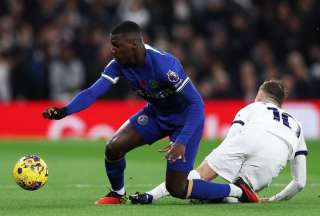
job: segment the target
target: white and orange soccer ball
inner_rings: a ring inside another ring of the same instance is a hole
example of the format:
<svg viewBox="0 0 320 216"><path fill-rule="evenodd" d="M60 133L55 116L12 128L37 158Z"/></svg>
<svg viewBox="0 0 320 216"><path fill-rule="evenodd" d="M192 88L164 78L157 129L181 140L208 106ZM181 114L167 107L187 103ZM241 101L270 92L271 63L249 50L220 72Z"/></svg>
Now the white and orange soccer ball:
<svg viewBox="0 0 320 216"><path fill-rule="evenodd" d="M13 175L17 184L22 188L26 190L31 190L29 191L37 190L40 188L47 182L48 178L48 168L46 164L39 156L35 155L27 155L18 160L18 161L15 165L13 171Z"/></svg>

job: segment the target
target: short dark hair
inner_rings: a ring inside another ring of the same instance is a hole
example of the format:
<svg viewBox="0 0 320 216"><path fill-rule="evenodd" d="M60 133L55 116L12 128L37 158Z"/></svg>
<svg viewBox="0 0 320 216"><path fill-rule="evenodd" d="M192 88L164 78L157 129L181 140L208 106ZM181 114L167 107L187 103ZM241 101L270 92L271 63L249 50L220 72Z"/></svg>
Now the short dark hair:
<svg viewBox="0 0 320 216"><path fill-rule="evenodd" d="M261 85L259 89L268 94L269 97L281 105L283 105L282 104L286 97L286 91L282 81L278 80L269 80L267 81L266 81Z"/></svg>
<svg viewBox="0 0 320 216"><path fill-rule="evenodd" d="M115 34L132 33L141 33L141 29L139 25L136 23L132 21L124 21L113 27L112 31L111 29L111 34Z"/></svg>

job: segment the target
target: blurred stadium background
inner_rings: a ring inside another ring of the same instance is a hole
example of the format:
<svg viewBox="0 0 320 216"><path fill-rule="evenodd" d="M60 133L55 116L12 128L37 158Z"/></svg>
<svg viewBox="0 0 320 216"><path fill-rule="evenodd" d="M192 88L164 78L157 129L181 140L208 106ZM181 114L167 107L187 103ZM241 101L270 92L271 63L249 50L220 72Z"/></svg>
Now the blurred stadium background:
<svg viewBox="0 0 320 216"><path fill-rule="evenodd" d="M93 137L109 137L118 126L141 106L134 101L132 106L120 101L136 100L134 93L130 91L126 82L122 80L102 99L108 99L105 105L95 106L90 110L72 117L66 123L62 122L52 126L48 121L42 120L39 114L46 106L52 105L52 101L68 101L79 91L91 84L98 78L111 57L108 36L111 27L123 20L133 20L141 25L145 33L145 42L172 53L181 59L187 73L192 79L206 100L231 100L230 104L226 102L215 103L210 102L206 105L207 119L205 137L211 138L220 137L224 135L235 112L247 102L252 101L260 84L266 79L277 78L282 79L286 85L291 102L285 106L302 121L308 138L320 138L319 112L320 84L320 2L315 0L178 0L174 1L134 0L6 0L0 2L0 112L2 116L0 130L0 137L43 137L58 138L62 136ZM24 124L22 119L35 124ZM113 103L110 99L117 99L118 103Z"/></svg>
<svg viewBox="0 0 320 216"><path fill-rule="evenodd" d="M204 0L178 0L174 1L138 0L29 0L5 0L0 2L0 99L4 101L37 99L50 99L59 100L70 99L76 92L92 83L99 75L111 57L109 47L108 32L112 26L123 20L134 20L144 28L146 42L172 53L181 59L188 74L196 83L205 99L217 99L236 98L250 100L254 97L258 86L264 79L279 78L284 80L289 91L289 99L320 98L320 2L315 0ZM106 97L124 99L134 97L125 83L121 83Z"/></svg>
<svg viewBox="0 0 320 216"><path fill-rule="evenodd" d="M111 27L123 20L131 20L140 24L144 31L145 42L176 55L182 62L186 71L198 88L206 102L206 127L204 137L209 146L201 148L198 158L198 163L216 143L211 140L223 137L227 130L234 114L243 106L254 99L258 87L264 80L274 78L282 79L287 87L289 100L284 106L302 122L311 152L310 181L305 194L283 209L274 204L272 208L280 214L289 214L289 212L283 213L285 208L294 208L305 211L309 210L308 215L315 215L319 208L314 201L319 183L316 164L319 164L319 158L320 116L320 1L314 0L131 0L1 0L0 5L0 151L1 156L0 205L1 215L21 215L21 211L17 210L21 206L29 212L47 215L46 207L51 208L51 215L68 215L76 213L81 215L105 213L102 209L92 209L92 202L104 192L105 178L103 170L103 151L104 139L108 139L117 127L144 104L129 89L125 81L121 80L105 97L91 108L81 113L68 117L61 121L48 121L41 118L41 113L47 106L60 105L71 99L75 94L95 81L111 58L108 36ZM48 163L52 173L47 188L37 194L23 193L13 183L10 172L15 161L23 155L30 153L39 153ZM149 189L163 178L163 162L155 151L157 147L150 147L153 151L143 150L141 155L133 151L129 175L136 179L130 182L129 191ZM256 211L260 206L249 210L244 206L235 208L230 214L245 215L244 212L249 211L251 215L263 215L262 211ZM110 209L114 215L123 215L138 210L128 207L122 210ZM145 167L146 160L150 162L147 174L142 178L137 175L140 165ZM58 141L66 137L94 139L105 138L98 141ZM283 185L291 178L287 170L278 183ZM140 215L149 215L151 209L145 208L139 210ZM83 179L78 177L81 168L89 175ZM229 207L215 207L215 213L223 212ZM27 208L24 204L26 199L36 201ZM188 210L191 215L208 211L196 209L200 212ZM279 190L279 186L271 189L267 195ZM155 208L163 215L168 214L161 208ZM151 172L158 169L162 171L157 175ZM176 210L175 214L179 214L180 206L175 206ZM59 140L50 143L47 139ZM40 141L32 140L40 137ZM305 210L308 201L309 208Z"/></svg>

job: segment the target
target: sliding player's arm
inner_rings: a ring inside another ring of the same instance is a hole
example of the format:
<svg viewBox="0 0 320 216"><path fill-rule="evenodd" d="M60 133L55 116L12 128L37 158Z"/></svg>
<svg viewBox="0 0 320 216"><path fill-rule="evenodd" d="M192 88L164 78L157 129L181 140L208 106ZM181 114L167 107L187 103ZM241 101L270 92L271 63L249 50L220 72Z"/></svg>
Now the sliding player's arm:
<svg viewBox="0 0 320 216"><path fill-rule="evenodd" d="M68 115L70 115L74 113L79 112L87 108L95 102L96 100L110 89L112 85L116 83L118 79L117 75L118 73L118 67L116 62L113 59L107 66L101 76L93 85L86 89L81 91L80 93L75 96L67 106L61 108L53 107L47 109L42 113L44 118L58 120L63 118Z"/></svg>
<svg viewBox="0 0 320 216"><path fill-rule="evenodd" d="M304 138L302 132L301 133L299 140L299 146L297 151L296 151L294 159L291 162L291 170L293 179L282 191L275 195L270 198L269 201L273 202L274 201L289 200L304 188L306 184L307 178L307 172L306 157L308 153Z"/></svg>
<svg viewBox="0 0 320 216"><path fill-rule="evenodd" d="M306 156L304 155L299 155L294 158L294 159L291 164L293 179L283 190L269 199L270 202L276 201L289 200L304 188L306 184L306 178L307 180L306 173Z"/></svg>

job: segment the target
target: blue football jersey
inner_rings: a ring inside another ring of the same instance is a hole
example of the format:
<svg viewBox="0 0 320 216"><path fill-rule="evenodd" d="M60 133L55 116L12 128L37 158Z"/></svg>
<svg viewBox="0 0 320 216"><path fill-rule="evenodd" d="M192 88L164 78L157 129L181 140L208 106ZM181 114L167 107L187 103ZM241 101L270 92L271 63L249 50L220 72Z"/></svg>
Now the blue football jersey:
<svg viewBox="0 0 320 216"><path fill-rule="evenodd" d="M119 78L125 78L128 82L132 90L133 90L150 104L155 107L156 110L162 113L172 113L179 112L185 109L188 105L187 99L179 94L187 85L193 85L191 81L184 71L180 61L172 55L166 52L154 48L148 45L145 45L146 50L145 59L145 64L140 66L125 66L118 64L116 60L111 60L102 73L102 77L108 80L114 84L118 81ZM192 91L197 91L191 93L196 93L201 98L196 89L193 86Z"/></svg>
<svg viewBox="0 0 320 216"><path fill-rule="evenodd" d="M113 84L117 83L118 79L122 77L127 80L132 89L140 96L148 102L148 110L156 113L157 123L163 131L178 131L179 135L174 140L179 143L187 144L192 140L196 133L201 134L204 120L204 105L201 97L189 78L185 73L179 60L170 54L153 48L149 45L145 45L146 48L145 61L144 65L130 66L119 65L116 60L112 60L105 68L100 78L92 85L88 88L83 90L75 96L71 102L65 107L68 115L75 113L87 108L92 104L101 96L109 90Z"/></svg>

